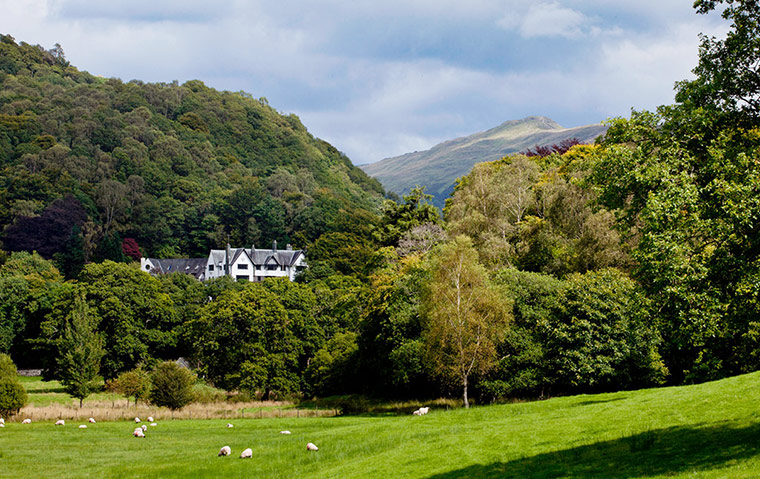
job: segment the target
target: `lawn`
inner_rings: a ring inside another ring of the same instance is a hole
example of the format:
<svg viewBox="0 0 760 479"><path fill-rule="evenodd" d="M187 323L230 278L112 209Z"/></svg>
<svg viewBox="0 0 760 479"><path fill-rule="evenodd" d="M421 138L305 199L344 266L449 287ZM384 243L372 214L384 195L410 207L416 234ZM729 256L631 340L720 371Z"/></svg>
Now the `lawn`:
<svg viewBox="0 0 760 479"><path fill-rule="evenodd" d="M235 428L227 429L225 420L166 420L147 430L145 439L132 438L133 422L100 422L81 431L73 421L57 428L51 421L22 425L15 421L0 430L0 477L170 477L345 478L368 477L393 478L636 478L760 478L760 372L703 385L559 398L545 401L450 410L432 410L428 416L234 419ZM232 448L233 457L216 457L217 450L226 444ZM242 460L237 457L247 447L253 448L253 459ZM321 450L307 453L305 443L315 442ZM278 434L283 428L292 431L291 435Z"/></svg>

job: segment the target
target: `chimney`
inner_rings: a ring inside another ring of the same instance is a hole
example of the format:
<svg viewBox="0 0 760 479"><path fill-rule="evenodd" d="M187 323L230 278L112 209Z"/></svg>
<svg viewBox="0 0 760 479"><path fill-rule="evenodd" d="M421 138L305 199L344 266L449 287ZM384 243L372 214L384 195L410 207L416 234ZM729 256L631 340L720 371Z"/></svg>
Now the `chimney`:
<svg viewBox="0 0 760 479"><path fill-rule="evenodd" d="M286 249L288 250L292 250L292 248L291 244L287 244L287 245Z"/></svg>
<svg viewBox="0 0 760 479"><path fill-rule="evenodd" d="M225 274L231 276L230 266L231 254L231 247L229 243L227 243L226 248L225 269Z"/></svg>
<svg viewBox="0 0 760 479"><path fill-rule="evenodd" d="M272 246L272 250L273 252L277 252L277 241L275 240L273 240Z"/></svg>

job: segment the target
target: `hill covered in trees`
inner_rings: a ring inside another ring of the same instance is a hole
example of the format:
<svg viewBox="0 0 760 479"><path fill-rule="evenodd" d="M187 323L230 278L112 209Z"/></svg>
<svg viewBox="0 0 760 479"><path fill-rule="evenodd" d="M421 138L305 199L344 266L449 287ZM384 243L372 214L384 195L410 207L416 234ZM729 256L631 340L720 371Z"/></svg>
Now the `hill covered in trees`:
<svg viewBox="0 0 760 479"><path fill-rule="evenodd" d="M59 45L50 50L24 43L17 44L11 36L0 35L0 225L4 250L36 250L47 258L54 258L66 275L73 276L86 261L123 258L122 239L134 238L142 254L156 257L199 256L228 242L238 245L269 245L274 240L307 248L323 235L339 231L360 242L375 221L375 212L384 193L380 184L357 168L333 146L310 135L297 116L280 114L263 98L257 99L245 92L219 92L196 80L183 83L149 83L100 78L69 65Z"/></svg>
<svg viewBox="0 0 760 479"><path fill-rule="evenodd" d="M433 198L434 203L441 208L447 196L452 193L456 179L469 173L473 166L477 163L497 160L505 156L539 146L558 144L571 139L576 139L582 143L592 143L594 139L606 131L606 127L602 125L590 125L572 128L564 128L549 118L543 117L529 117L519 120L507 121L492 129L441 143L425 151L408 153L400 156L384 159L378 162L362 166L365 172L380 181L386 189L400 195L405 194L416 185L425 186Z"/></svg>

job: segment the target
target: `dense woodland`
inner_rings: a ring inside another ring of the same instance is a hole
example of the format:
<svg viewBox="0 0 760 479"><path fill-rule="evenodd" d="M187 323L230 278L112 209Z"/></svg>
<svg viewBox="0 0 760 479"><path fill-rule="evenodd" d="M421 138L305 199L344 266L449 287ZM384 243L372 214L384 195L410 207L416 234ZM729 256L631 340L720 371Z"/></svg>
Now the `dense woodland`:
<svg viewBox="0 0 760 479"><path fill-rule="evenodd" d="M612 120L608 134L594 145L537 149L477 166L457 184L441 215L420 187L398 201L381 199L383 190L332 147L310 136L295 116L284 116L246 94L213 91L199 82L159 85L97 78L68 66L59 47L50 51L3 38L0 53L0 159L2 163L0 210L6 259L0 270L0 352L9 352L18 365L45 367L45 375L74 382L73 337L88 338L92 351L77 351L80 363L96 363L96 372L109 380L135 368L152 369L160 360L187 357L200 379L221 388L269 398L361 394L385 397L461 396L465 403L604 391L703 381L760 369L760 27L760 9L754 1L696 1L697 13L708 14L718 6L731 27L727 39L702 38L695 80L677 83L675 104ZM202 283L180 273L153 278L130 263L135 247L154 256L199 255L222 243L260 243L276 239L307 247L310 268L294 282L274 280L251 284L223 278Z"/></svg>

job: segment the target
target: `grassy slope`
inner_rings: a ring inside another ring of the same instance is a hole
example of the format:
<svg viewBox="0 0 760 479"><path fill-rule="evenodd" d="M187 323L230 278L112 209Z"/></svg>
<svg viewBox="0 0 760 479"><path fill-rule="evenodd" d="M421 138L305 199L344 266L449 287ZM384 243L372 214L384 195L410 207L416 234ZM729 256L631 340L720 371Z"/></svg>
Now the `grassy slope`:
<svg viewBox="0 0 760 479"><path fill-rule="evenodd" d="M416 184L427 186L427 192L436 196L435 204L442 205L449 193L456 179L469 173L475 163L500 159L506 155L532 148L536 145L550 145L569 138L577 138L583 142L592 142L595 137L606 131L606 127L599 125L591 125L567 129L547 118L541 117L531 117L520 120L509 121L491 130L444 142L426 151L409 153L396 157L384 159L375 163L360 166L366 173L380 181L386 189L401 194L405 193Z"/></svg>
<svg viewBox="0 0 760 479"><path fill-rule="evenodd" d="M97 423L85 430L76 429L77 423L55 428L51 422L26 425L11 423L0 431L0 476L9 477L372 477L448 478L491 477L589 478L718 477L747 478L760 476L760 372L696 386L553 399L548 401L476 408L471 410L433 411L425 417L346 417L319 419L252 419L235 421L235 429L225 429L223 420L193 421L166 421L147 431L147 439L131 438L132 422ZM216 458L216 453L222 445L231 445L234 458ZM240 460L236 457L246 446L253 449L253 460ZM306 441L316 442L321 451L306 453ZM294 432L289 436L277 434L282 428Z"/></svg>

